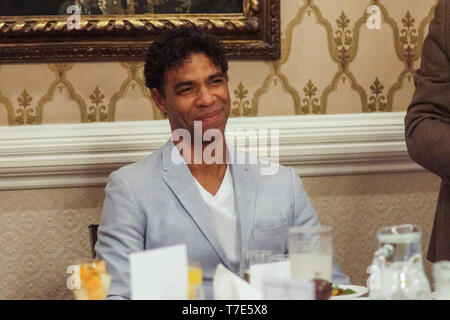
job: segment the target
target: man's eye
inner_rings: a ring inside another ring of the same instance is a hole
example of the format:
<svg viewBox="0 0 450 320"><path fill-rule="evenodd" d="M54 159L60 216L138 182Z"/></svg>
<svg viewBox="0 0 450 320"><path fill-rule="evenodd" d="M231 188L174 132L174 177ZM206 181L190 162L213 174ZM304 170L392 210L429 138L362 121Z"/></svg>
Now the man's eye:
<svg viewBox="0 0 450 320"><path fill-rule="evenodd" d="M218 84L223 83L223 78L214 78L213 80L212 78L212 83L214 84Z"/></svg>
<svg viewBox="0 0 450 320"><path fill-rule="evenodd" d="M180 89L178 92L178 94L181 94L189 92L192 90L192 87L187 87Z"/></svg>

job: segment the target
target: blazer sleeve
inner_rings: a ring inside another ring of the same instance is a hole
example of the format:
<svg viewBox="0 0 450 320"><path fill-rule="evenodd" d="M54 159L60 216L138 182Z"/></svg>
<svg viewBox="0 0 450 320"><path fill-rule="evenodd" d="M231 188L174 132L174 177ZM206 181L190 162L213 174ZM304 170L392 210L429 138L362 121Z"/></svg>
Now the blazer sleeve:
<svg viewBox="0 0 450 320"><path fill-rule="evenodd" d="M320 225L317 215L305 190L303 186L302 182L300 178L295 172L292 168L289 168L293 189L294 204L293 225L296 226L309 226ZM350 284L349 277L342 272L335 257L333 257L333 271L332 278L334 284Z"/></svg>
<svg viewBox="0 0 450 320"><path fill-rule="evenodd" d="M144 250L145 232L145 217L142 213L132 191L126 181L124 177L120 176L117 172L113 172L108 179L108 183L105 189L105 198L103 206L102 219L101 223L98 229L98 239L95 248L98 258L104 260L111 275L111 283L107 299L131 299L129 263L129 254Z"/></svg>
<svg viewBox="0 0 450 320"><path fill-rule="evenodd" d="M448 0L440 0L436 8L434 17L429 26L429 32L424 42L422 53L420 69L415 73L414 78L416 88L405 118L405 136L407 148L410 155L418 164L438 175L445 181L450 182L450 63L447 48L447 43L449 35L447 29L447 17L450 4Z"/></svg>

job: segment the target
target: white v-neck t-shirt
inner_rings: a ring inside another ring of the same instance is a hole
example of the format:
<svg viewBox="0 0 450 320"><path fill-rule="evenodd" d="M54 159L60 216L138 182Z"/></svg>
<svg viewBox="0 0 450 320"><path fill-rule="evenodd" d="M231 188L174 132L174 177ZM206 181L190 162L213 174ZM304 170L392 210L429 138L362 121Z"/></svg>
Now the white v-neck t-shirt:
<svg viewBox="0 0 450 320"><path fill-rule="evenodd" d="M235 269L234 271L239 271L240 253L240 234L238 228L238 221L235 209L234 200L234 191L232 178L229 165L228 165L222 182L219 189L215 195L213 195L203 188L203 186L194 178L201 195L208 209L219 239L230 262Z"/></svg>

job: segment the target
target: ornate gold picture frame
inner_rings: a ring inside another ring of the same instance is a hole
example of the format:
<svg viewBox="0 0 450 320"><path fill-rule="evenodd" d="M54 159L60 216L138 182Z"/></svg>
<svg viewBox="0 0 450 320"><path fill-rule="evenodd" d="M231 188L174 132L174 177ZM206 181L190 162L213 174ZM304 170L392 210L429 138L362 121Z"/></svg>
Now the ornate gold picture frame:
<svg viewBox="0 0 450 320"><path fill-rule="evenodd" d="M52 62L71 61L99 61L140 60L144 58L147 47L162 30L180 25L193 24L209 30L223 40L229 59L277 59L280 55L280 0L243 0L243 13L185 14L122 14L100 15L81 15L78 27L73 29L68 28L68 15L38 16L0 16L0 63Z"/></svg>

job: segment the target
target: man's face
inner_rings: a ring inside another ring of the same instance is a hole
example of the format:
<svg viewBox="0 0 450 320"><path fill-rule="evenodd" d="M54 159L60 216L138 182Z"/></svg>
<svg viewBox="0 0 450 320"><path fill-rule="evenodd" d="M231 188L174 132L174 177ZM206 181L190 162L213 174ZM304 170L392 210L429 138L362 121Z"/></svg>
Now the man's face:
<svg viewBox="0 0 450 320"><path fill-rule="evenodd" d="M161 111L167 113L171 125L172 131L181 128L187 129L193 137L194 127L194 121L202 121L202 128L203 132L212 128L218 129L224 133L230 110L230 97L228 87L228 79L227 75L222 73L221 69L217 66L205 55L201 53L194 53L185 60L182 65L174 69L167 71L165 75L165 85L162 93L156 89L152 89L152 96L156 104Z"/></svg>

